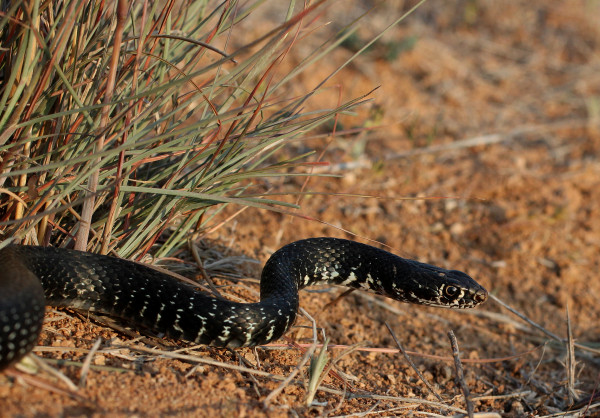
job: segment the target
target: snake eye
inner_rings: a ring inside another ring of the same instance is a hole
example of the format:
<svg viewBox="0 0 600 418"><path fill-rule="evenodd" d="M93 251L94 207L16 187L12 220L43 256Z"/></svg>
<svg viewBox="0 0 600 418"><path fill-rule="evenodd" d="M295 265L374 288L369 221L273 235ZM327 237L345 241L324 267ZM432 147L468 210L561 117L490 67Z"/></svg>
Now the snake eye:
<svg viewBox="0 0 600 418"><path fill-rule="evenodd" d="M452 297L454 297L458 295L459 294L459 290L458 287L454 286L446 286L444 290L447 296Z"/></svg>

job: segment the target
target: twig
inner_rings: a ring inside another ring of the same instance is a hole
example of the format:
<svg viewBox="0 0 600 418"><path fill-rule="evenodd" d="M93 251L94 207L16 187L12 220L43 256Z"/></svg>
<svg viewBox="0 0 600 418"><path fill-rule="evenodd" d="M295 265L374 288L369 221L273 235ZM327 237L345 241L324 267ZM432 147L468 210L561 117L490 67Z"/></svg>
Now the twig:
<svg viewBox="0 0 600 418"><path fill-rule="evenodd" d="M273 398L277 396L280 392L292 382L294 378L302 369L314 353L316 349L316 345L313 345L307 352L291 373L283 380L279 387L278 387L270 393L267 396L263 402L264 407L267 408Z"/></svg>
<svg viewBox="0 0 600 418"><path fill-rule="evenodd" d="M382 395L370 394L356 394L350 393L348 395L348 399L369 399L389 401L396 402L403 402L412 403L429 406L441 409L448 410L456 412L463 414L468 413L464 409L455 407L437 402L424 400L425 399L408 398L397 396ZM342 394L342 392L340 391L328 388L319 388L325 392L336 394Z"/></svg>
<svg viewBox="0 0 600 418"><path fill-rule="evenodd" d="M103 339L98 338L86 356L82 366L80 379L79 384L80 389L85 387L85 385L87 376L90 368L91 362L94 356L98 350Z"/></svg>
<svg viewBox="0 0 600 418"><path fill-rule="evenodd" d="M412 368L417 374L418 376L428 389L440 402L444 402L441 396L437 393L433 387L423 375L413 362L405 350L392 329L386 321L385 324L397 345L400 351L403 355L406 360Z"/></svg>
<svg viewBox="0 0 600 418"><path fill-rule="evenodd" d="M302 312L312 323L313 331L313 343L307 351L301 360L296 366L290 375L286 377L284 381L274 390L267 396L263 402L264 407L267 408L272 399L276 396L286 387L290 384L294 378L300 371L305 365L314 353L318 345L316 321L305 311L303 309Z"/></svg>
<svg viewBox="0 0 600 418"><path fill-rule="evenodd" d="M113 44L113 48L104 98L104 103L99 128L100 135L97 138L96 146L94 152L98 153L103 150L104 144L105 134L104 130L107 125L110 114L110 105L113 95L124 28L126 22L129 3L124 0L119 0L117 4L117 22ZM80 223L77 232L75 244L75 250L85 251L87 246L88 236L95 204L95 194L98 186L101 157L96 160L97 165L93 170L88 180L88 185L86 193L87 199L84 201ZM108 239L104 239L102 247L103 254L108 251Z"/></svg>
<svg viewBox="0 0 600 418"><path fill-rule="evenodd" d="M35 376L30 376L25 373L13 369L9 369L3 372L3 373L16 379L22 381L31 386L39 388L54 393L61 395L65 395L89 407L96 409L99 406L91 400L82 396L76 392L76 388L63 389L57 386L55 381L53 382L49 382Z"/></svg>
<svg viewBox="0 0 600 418"><path fill-rule="evenodd" d="M222 362L208 358L199 356L178 354L173 352L154 349L138 346L126 346L124 347L132 351L136 351L149 354L188 361L195 364L202 363L224 368L252 374L266 378L279 381L284 381L287 377L245 367ZM451 411L459 413L467 413L464 409L441 403L422 399L396 396L380 395L368 393L350 393L321 385L318 390L328 393L342 396L346 395L347 399L367 399L382 400L394 402L402 402L420 404ZM295 384L300 385L303 383L298 381L291 381L290 384Z"/></svg>
<svg viewBox="0 0 600 418"><path fill-rule="evenodd" d="M567 381L568 405L573 405L579 398L579 397L575 388L575 370L576 364L574 344L568 302L566 308L567 332L567 352L565 366L566 367Z"/></svg>
<svg viewBox="0 0 600 418"><path fill-rule="evenodd" d="M76 392L78 389L76 385L64 374L59 370L52 367L46 363L47 359L42 359L38 357L33 355L28 355L35 363L38 367L54 377L55 378L63 382L67 386L70 391Z"/></svg>
<svg viewBox="0 0 600 418"><path fill-rule="evenodd" d="M218 299L222 300L226 300L220 293L212 279L205 270L203 261L199 254L198 248L190 238L188 241L188 245L192 253L192 255L200 272L214 296Z"/></svg>
<svg viewBox="0 0 600 418"><path fill-rule="evenodd" d="M318 334L316 322L314 318L305 310L303 308L299 308L299 311L310 321L312 325L313 337L313 344L317 346L321 346L317 344L318 340Z"/></svg>
<svg viewBox="0 0 600 418"><path fill-rule="evenodd" d="M328 309L338 304L340 300L344 299L347 296L357 290L353 288L348 288L350 289L345 290L341 293L335 298L327 303L324 307L324 309Z"/></svg>
<svg viewBox="0 0 600 418"><path fill-rule="evenodd" d="M553 339L562 342L565 341L557 335L549 331L540 325L530 319L526 316L510 306L502 301L498 298L492 294L488 296L497 303L517 316L534 327L541 331L545 334Z"/></svg>
<svg viewBox="0 0 600 418"><path fill-rule="evenodd" d="M256 368L260 367L260 363L258 361L256 366L254 365L243 356L242 356L240 352L232 349L228 349L229 352L238 359L238 364L243 365L247 367L256 367ZM260 384L256 377L252 374L246 374L252 380L253 386L256 394L259 398L263 397L259 389ZM193 374L189 371L186 375L187 378ZM196 370L197 366L194 366L192 369ZM256 351L253 355L257 356Z"/></svg>
<svg viewBox="0 0 600 418"><path fill-rule="evenodd" d="M535 392L528 390L517 392L511 393L504 395L495 395L472 397L471 399L472 401L497 400L503 400L515 398L522 398L531 395L535 394Z"/></svg>
<svg viewBox="0 0 600 418"><path fill-rule="evenodd" d="M457 374L457 381L459 382L464 395L467 409L467 413L470 418L473 418L474 414L474 408L473 403L470 396L470 392L468 387L464 379L464 372L461 361L459 355L459 350L457 341L455 335L451 329L448 334L452 348L454 360L455 360L455 366Z"/></svg>
<svg viewBox="0 0 600 418"><path fill-rule="evenodd" d="M479 364L494 363L498 363L506 361L515 360L526 355L532 354L546 345L542 344L530 350L510 356L491 358L469 359L462 359L463 363ZM310 346L310 344L300 343L289 344L273 343L269 343L269 344L261 346L264 349L286 349L305 348ZM450 362L454 361L453 357L447 356L442 356L422 353L408 350L404 350L407 354L412 356ZM393 354L401 352L401 350L392 348L366 347L356 348L356 351L365 352L371 352ZM344 345L331 344L327 348L334 349L346 349L350 346Z"/></svg>
<svg viewBox="0 0 600 418"><path fill-rule="evenodd" d="M466 315L470 315L487 318L500 322L509 324L519 330L531 333L535 331L523 324L513 320L506 315L498 313L479 310L480 311L466 311L461 314ZM565 343L566 340L548 331L539 324L532 323L532 321L523 314L517 311L493 295L490 295L490 299L494 300L509 311L541 331L546 335L551 337L554 340L560 343ZM574 342L574 347L587 352L595 354L600 354L600 350L586 345Z"/></svg>
<svg viewBox="0 0 600 418"><path fill-rule="evenodd" d="M512 140L524 134L546 132L555 130L589 125L589 119L575 119L546 124L523 126L505 133L497 133L467 138L450 143L419 148L385 156L384 161L386 162L398 159L410 157L423 154L432 154L440 152L468 148L485 145L489 145ZM329 173L354 170L364 168L369 168L373 166L373 161L366 159L362 159L356 161L341 163L315 170L315 172L327 172Z"/></svg>
<svg viewBox="0 0 600 418"><path fill-rule="evenodd" d="M582 408L575 410L568 410L568 414L562 411L548 415L544 415L538 416L541 418L555 418L553 417L560 418L568 417L579 418L586 418L596 416L591 410L600 409L600 403L596 403L585 407L586 408Z"/></svg>
<svg viewBox="0 0 600 418"><path fill-rule="evenodd" d="M588 408L590 408L594 400L598 398L598 388L600 381L600 373L598 373L598 376L591 395L590 394L589 399L585 404L586 408L584 411L584 417L587 413Z"/></svg>

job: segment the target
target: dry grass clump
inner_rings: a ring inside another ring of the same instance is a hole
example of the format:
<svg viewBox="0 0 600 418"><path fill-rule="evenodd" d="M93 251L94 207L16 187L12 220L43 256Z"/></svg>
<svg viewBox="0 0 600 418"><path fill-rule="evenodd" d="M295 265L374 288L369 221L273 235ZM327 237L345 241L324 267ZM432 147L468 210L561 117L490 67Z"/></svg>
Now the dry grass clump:
<svg viewBox="0 0 600 418"><path fill-rule="evenodd" d="M277 151L362 101L358 99L316 112L303 112L303 104L320 89L289 97L290 83L345 38L332 36L313 51L302 64L280 78L274 75L276 68L301 37L309 36L307 25L324 0L300 10L292 2L280 25L253 39L245 39L241 47L232 47L238 23L263 2L225 2L209 6L205 1L155 3L149 2L18 2L5 3L0 22L0 72L3 81L0 88L1 219L4 239L44 245L52 244L103 253L114 252L124 257L140 257L149 252L161 257L185 243L190 234L211 228L215 214L229 204L281 210L290 205L263 197L270 177L294 175L298 166L310 164L309 153L285 160L278 159Z"/></svg>

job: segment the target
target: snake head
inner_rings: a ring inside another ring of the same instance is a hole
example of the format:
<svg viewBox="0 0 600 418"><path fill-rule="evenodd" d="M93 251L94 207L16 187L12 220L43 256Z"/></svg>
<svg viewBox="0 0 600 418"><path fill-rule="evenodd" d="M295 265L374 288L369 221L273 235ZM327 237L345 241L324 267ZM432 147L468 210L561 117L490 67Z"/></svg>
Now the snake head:
<svg viewBox="0 0 600 418"><path fill-rule="evenodd" d="M438 305L451 308L456 308L461 309L474 307L486 301L488 297L488 292L480 285L468 275L458 270L451 270L440 274L444 274L443 279L443 283L440 283L437 295L433 300L432 306Z"/></svg>
<svg viewBox="0 0 600 418"><path fill-rule="evenodd" d="M472 308L486 301L488 297L488 292L472 278L463 272L456 270L447 270L436 267L432 275L428 280L425 288L421 287L424 291L415 294L422 294L419 303L431 306L437 306L456 309L461 309Z"/></svg>
<svg viewBox="0 0 600 418"><path fill-rule="evenodd" d="M409 260L411 264L411 274L401 276L397 276L397 280L393 282L391 288L387 285L383 293L389 297L406 302L424 305L458 309L472 308L486 301L489 293L472 278L463 272L456 270L448 270L431 265Z"/></svg>

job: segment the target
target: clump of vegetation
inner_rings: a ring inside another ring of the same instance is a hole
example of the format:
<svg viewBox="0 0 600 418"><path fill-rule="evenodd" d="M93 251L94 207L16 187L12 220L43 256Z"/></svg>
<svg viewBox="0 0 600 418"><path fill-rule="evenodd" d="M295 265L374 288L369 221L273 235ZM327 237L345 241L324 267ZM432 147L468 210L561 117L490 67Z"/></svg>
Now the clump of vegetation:
<svg viewBox="0 0 600 418"><path fill-rule="evenodd" d="M0 16L0 108L1 192L0 220L4 228L2 239L11 237L21 242L57 245L104 253L115 252L124 257L140 256L150 251L162 257L185 242L190 232L209 228L215 214L228 203L280 210L285 203L261 197L257 184L263 177L293 174L298 165L307 163L307 154L280 161L275 156L282 147L359 103L360 99L318 112L307 113L302 107L315 90L292 98L288 88L295 78L345 40L345 36L327 39L284 77L275 78L274 71L297 41L309 19L325 0L299 11L292 2L281 24L234 48L238 25L263 1L210 3L205 1L177 2L94 2L9 2Z"/></svg>

